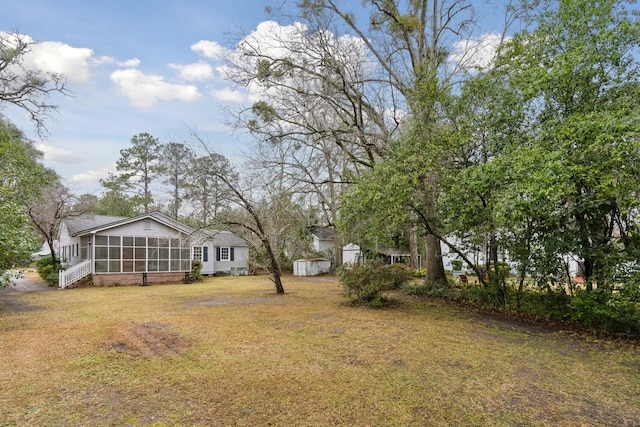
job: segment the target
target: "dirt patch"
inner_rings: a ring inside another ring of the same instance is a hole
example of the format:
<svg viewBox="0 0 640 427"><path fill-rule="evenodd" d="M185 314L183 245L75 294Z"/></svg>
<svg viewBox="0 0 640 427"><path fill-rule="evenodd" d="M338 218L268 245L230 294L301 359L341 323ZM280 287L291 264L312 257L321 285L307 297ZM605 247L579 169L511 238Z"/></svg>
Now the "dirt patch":
<svg viewBox="0 0 640 427"><path fill-rule="evenodd" d="M0 292L0 313L19 313L35 311L39 309L39 307L33 304L27 302L18 294L14 292Z"/></svg>
<svg viewBox="0 0 640 427"><path fill-rule="evenodd" d="M272 305L283 304L282 299L275 295L266 295L263 297L246 297L236 294L221 293L209 298L188 299L185 301L187 306L217 306L240 305L254 305L258 304L263 305Z"/></svg>
<svg viewBox="0 0 640 427"><path fill-rule="evenodd" d="M115 332L116 339L111 348L121 352L144 357L153 357L172 356L179 355L184 349L188 347L189 342L178 334L170 330L170 325L149 322L140 324L134 323L126 326Z"/></svg>
<svg viewBox="0 0 640 427"><path fill-rule="evenodd" d="M11 284L4 288L0 289L0 312L10 312L17 313L35 311L41 308L26 301L22 294L28 293L52 291L58 289L48 285L47 283L41 280L36 272L32 270L22 270L16 272L18 277L14 278Z"/></svg>

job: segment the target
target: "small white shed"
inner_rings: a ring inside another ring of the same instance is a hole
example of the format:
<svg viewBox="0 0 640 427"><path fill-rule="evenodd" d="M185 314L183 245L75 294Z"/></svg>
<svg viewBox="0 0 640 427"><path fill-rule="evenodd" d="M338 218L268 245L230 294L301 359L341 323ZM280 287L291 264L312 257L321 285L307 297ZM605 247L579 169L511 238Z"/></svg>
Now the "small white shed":
<svg viewBox="0 0 640 427"><path fill-rule="evenodd" d="M295 260L293 265L294 269L294 276L314 276L330 272L331 265L331 261L325 258L314 258L312 259L303 259Z"/></svg>
<svg viewBox="0 0 640 427"><path fill-rule="evenodd" d="M359 262L362 255L360 246L356 244L350 243L343 247L342 252L342 260L344 264L351 264L353 265Z"/></svg>

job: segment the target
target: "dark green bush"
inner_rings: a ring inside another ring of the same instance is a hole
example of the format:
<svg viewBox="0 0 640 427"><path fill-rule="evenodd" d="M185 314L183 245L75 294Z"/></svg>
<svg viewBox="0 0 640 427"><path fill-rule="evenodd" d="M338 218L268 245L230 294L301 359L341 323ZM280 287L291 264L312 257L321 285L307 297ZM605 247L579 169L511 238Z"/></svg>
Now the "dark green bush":
<svg viewBox="0 0 640 427"><path fill-rule="evenodd" d="M192 268L188 275L188 282L190 283L201 280L202 278L202 273L201 275L202 267L202 262L198 260L192 260L191 264Z"/></svg>
<svg viewBox="0 0 640 427"><path fill-rule="evenodd" d="M451 263L453 270L457 271L461 271L462 269L463 263L461 260L455 259L451 261Z"/></svg>
<svg viewBox="0 0 640 427"><path fill-rule="evenodd" d="M628 300L619 295L615 295L603 290L596 289L590 292L579 290L568 305L570 312L570 320L579 322L587 327L602 333L611 334L640 335L640 308L636 302Z"/></svg>
<svg viewBox="0 0 640 427"><path fill-rule="evenodd" d="M410 280L413 276L413 271L411 267L405 264L401 263L395 263L397 264L387 265L386 268L386 274L388 275L388 279L392 281L395 289L399 289L402 285Z"/></svg>
<svg viewBox="0 0 640 427"><path fill-rule="evenodd" d="M343 265L338 270L338 275L345 294L353 304L364 304L372 306L382 306L390 302L382 295L386 292L398 288L411 277L411 269L406 266L401 264L397 264L390 266L385 265L383 261L379 260L375 260L353 265Z"/></svg>
<svg viewBox="0 0 640 427"><path fill-rule="evenodd" d="M53 286L57 286L59 281L58 272L64 269L59 263L54 264L51 257L45 257L36 261L36 268L40 277L49 284Z"/></svg>
<svg viewBox="0 0 640 427"><path fill-rule="evenodd" d="M477 305L519 313L523 315L550 320L575 322L601 335L640 337L640 305L636 300L635 288L633 284L615 291L596 289L589 292L580 290L572 297L562 289L530 289L519 292L515 283L500 284L484 286L470 285L459 288L447 283L425 283L420 285L407 284L402 287L403 291L409 294L466 301Z"/></svg>
<svg viewBox="0 0 640 427"><path fill-rule="evenodd" d="M402 286L402 291L410 295L427 296L442 298L454 299L454 294L451 292L452 288L449 283L424 281L424 282L420 284L408 283Z"/></svg>

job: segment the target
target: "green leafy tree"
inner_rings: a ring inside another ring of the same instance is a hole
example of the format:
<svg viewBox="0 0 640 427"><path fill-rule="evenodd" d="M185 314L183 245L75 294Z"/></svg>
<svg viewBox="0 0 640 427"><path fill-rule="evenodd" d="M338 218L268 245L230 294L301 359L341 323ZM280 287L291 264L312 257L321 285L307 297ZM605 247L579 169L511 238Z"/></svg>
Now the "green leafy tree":
<svg viewBox="0 0 640 427"><path fill-rule="evenodd" d="M117 161L116 167L117 173L109 173L108 178L100 181L103 186L109 190L129 195L135 206L141 208L142 212L148 213L153 203L153 198L151 190L151 184L160 175L162 168L160 163L161 157L161 146L158 139L147 133L141 133L131 138L131 147L120 150L120 157Z"/></svg>
<svg viewBox="0 0 640 427"><path fill-rule="evenodd" d="M190 208L193 210L190 217L196 227L206 227L210 225L220 210L228 206L224 197L224 190L225 186L219 180L210 178L215 172L224 175L229 175L231 171L231 166L227 158L217 153L211 153L202 157L198 157L194 160L193 167L189 170L190 176L186 188L186 197L189 201Z"/></svg>
<svg viewBox="0 0 640 427"><path fill-rule="evenodd" d="M124 193L114 190L108 190L98 198L93 205L92 212L99 215L115 216L128 217L132 217L136 215L136 207L133 200Z"/></svg>
<svg viewBox="0 0 640 427"><path fill-rule="evenodd" d="M622 0L609 0L596 2L535 0L523 2L523 19L535 29L521 32L505 47L495 70L496 77L507 81L510 89L520 94L525 110L529 111L529 137L510 152L513 178L505 194L504 218L513 224L520 218L529 218L537 237L536 244L544 250L535 267L547 271L563 257L572 254L583 262L582 273L590 290L596 281L599 287L607 287L617 265L628 259L637 260L637 228L639 139L640 114L637 107L640 88L638 54L640 27L637 18L628 8L633 2Z"/></svg>
<svg viewBox="0 0 640 427"><path fill-rule="evenodd" d="M160 164L161 171L163 178L163 182L167 187L171 196L168 205L168 209L172 218L178 219L181 207L183 203L192 174L195 157L190 148L180 143L171 142L161 147Z"/></svg>
<svg viewBox="0 0 640 427"><path fill-rule="evenodd" d="M50 170L44 167L40 162L42 155L22 133L22 132L0 115L0 279L0 288L8 283L5 273L7 269L24 263L32 252L39 246L30 224L25 207L39 197L42 187L52 180L56 180L57 176Z"/></svg>

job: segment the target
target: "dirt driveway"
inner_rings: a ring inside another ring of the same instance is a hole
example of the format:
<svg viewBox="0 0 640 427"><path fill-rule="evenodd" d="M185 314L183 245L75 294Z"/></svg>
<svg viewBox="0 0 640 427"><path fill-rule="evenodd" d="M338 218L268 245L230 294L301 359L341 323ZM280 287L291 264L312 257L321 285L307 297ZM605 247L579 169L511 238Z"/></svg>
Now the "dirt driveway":
<svg viewBox="0 0 640 427"><path fill-rule="evenodd" d="M10 285L3 289L0 289L0 294L15 292L36 292L51 291L57 289L56 287L52 287L42 280L34 270L24 270L21 278L14 280L12 285Z"/></svg>

